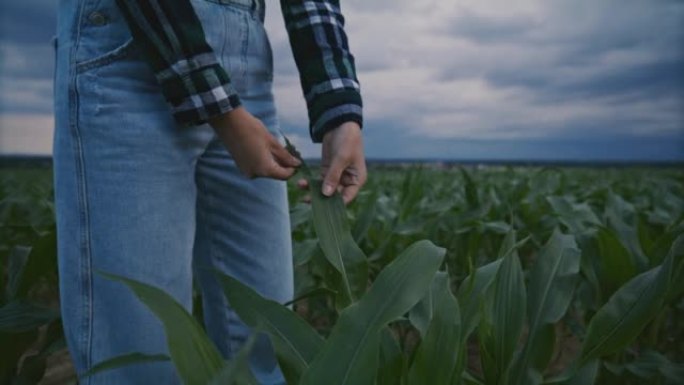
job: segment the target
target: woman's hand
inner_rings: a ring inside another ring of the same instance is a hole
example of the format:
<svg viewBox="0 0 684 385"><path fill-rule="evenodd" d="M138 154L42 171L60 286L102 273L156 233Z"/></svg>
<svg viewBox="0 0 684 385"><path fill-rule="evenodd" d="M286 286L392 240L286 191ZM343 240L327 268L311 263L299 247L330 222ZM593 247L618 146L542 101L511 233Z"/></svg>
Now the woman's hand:
<svg viewBox="0 0 684 385"><path fill-rule="evenodd" d="M361 130L360 126L354 122L347 122L325 134L323 138L321 172L323 178L322 193L327 196L331 195L337 190L341 192L345 205L353 200L366 181L367 175ZM304 180L299 180L298 184L300 188L307 189L308 183Z"/></svg>
<svg viewBox="0 0 684 385"><path fill-rule="evenodd" d="M241 172L249 178L265 177L275 179L286 180L292 176L301 162L291 155L266 128L262 122L251 114L243 107L239 107L227 113L212 119L210 123L232 156Z"/></svg>

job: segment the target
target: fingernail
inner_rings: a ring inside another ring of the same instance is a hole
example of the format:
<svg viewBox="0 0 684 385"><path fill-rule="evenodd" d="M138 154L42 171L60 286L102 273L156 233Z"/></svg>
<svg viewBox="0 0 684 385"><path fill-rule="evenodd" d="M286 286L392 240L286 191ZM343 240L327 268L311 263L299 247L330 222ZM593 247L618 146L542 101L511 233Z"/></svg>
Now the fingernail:
<svg viewBox="0 0 684 385"><path fill-rule="evenodd" d="M323 194L327 196L330 196L333 192L334 189L332 185L328 184L324 184L323 189Z"/></svg>

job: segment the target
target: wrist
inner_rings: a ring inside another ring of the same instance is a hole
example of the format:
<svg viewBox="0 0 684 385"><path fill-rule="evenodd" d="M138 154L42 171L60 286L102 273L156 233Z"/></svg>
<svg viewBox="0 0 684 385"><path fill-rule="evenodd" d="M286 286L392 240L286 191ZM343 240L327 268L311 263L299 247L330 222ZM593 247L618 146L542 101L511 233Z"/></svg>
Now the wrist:
<svg viewBox="0 0 684 385"><path fill-rule="evenodd" d="M217 116L210 118L209 123L219 135L234 134L249 120L249 112L244 107L240 106L232 110Z"/></svg>
<svg viewBox="0 0 684 385"><path fill-rule="evenodd" d="M354 121L347 121L334 128L327 131L323 136L323 141L332 136L338 133L342 133L343 132L348 135L361 135L361 131L362 131L361 127L358 122Z"/></svg>

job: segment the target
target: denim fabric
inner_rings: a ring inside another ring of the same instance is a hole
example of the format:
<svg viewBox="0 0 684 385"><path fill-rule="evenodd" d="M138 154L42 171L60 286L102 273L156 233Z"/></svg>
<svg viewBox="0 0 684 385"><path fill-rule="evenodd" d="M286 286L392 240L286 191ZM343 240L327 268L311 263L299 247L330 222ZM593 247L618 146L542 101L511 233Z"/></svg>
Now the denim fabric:
<svg viewBox="0 0 684 385"><path fill-rule="evenodd" d="M55 100L56 123L54 157L61 306L69 350L79 374L108 358L131 352L156 353L168 352L161 323L126 287L97 275L98 270L125 276L159 287L174 296L186 309L191 310L193 282L202 290L205 327L222 354L228 358L237 351L250 332L229 307L210 269L218 269L245 282L266 297L283 303L293 296L291 243L285 183L266 179L249 180L241 175L229 154L208 125L182 129L176 125L153 74L135 44L126 25L113 0L60 0L56 43ZM262 8L221 1L191 0L210 43L231 76L246 108L275 133L278 125L272 92L272 54L262 23ZM114 370L85 379L81 384L175 384L180 383L171 363L152 363ZM268 339L259 339L251 359L252 368L261 384L284 384Z"/></svg>

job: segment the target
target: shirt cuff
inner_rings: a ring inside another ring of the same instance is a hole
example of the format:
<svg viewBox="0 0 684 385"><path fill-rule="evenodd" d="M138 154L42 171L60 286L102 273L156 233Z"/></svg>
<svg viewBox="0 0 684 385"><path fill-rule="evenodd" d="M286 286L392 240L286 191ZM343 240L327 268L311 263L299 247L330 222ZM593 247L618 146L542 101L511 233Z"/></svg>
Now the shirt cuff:
<svg viewBox="0 0 684 385"><path fill-rule="evenodd" d="M165 98L170 105L175 120L182 126L193 126L205 123L210 119L230 111L240 106L241 102L237 93L231 83L228 75L220 64L216 63L208 66L196 69L179 75L157 74Z"/></svg>
<svg viewBox="0 0 684 385"><path fill-rule="evenodd" d="M318 143L322 142L323 136L328 132L346 122L352 121L358 123L363 128L362 100L359 91L346 89L344 90L321 94L317 95L309 105L310 133L313 142Z"/></svg>

